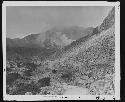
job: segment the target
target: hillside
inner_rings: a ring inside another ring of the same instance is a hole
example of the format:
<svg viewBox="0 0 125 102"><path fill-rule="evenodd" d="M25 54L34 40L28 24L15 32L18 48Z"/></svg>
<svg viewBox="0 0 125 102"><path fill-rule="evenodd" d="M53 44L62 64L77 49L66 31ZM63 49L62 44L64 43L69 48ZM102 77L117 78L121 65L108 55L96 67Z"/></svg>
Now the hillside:
<svg viewBox="0 0 125 102"><path fill-rule="evenodd" d="M10 94L14 94L14 95L18 94L25 95L23 94L46 95L62 95L66 93L70 94L74 94L74 91L70 91L72 90L76 90L76 87L80 87L77 89L84 89L87 91L85 92L80 91L82 92L79 94L102 95L114 95L115 85L114 85L115 63L115 14L114 7L109 13L105 19L103 20L102 24L93 29L93 32L90 33L83 37L81 37L67 46L65 46L54 53L50 56L47 57L41 61L39 61L39 64L31 64L25 65L27 64L22 64L21 67L15 65L17 64L13 62L8 62L7 65L8 72L7 77L8 83L10 80L10 84L8 84L7 93ZM11 69L11 65L16 66ZM13 80L13 76L18 76L14 79ZM37 61L40 60L36 58Z"/></svg>
<svg viewBox="0 0 125 102"><path fill-rule="evenodd" d="M64 48L60 50L56 53L55 53L54 57L57 56L57 58L61 57L63 53L65 56L65 53L73 51L75 49L81 48L79 47L85 43L83 42L85 42L95 35L99 34L104 31L105 31L113 26L115 22L115 8L113 7L111 11L109 13L107 17L103 20L102 24L98 26L95 28L93 28L93 32L88 33L88 34L83 37L80 38L75 41L74 41L70 44L68 46L62 47ZM48 57L51 58L51 57L52 56ZM53 60L53 57L52 58Z"/></svg>

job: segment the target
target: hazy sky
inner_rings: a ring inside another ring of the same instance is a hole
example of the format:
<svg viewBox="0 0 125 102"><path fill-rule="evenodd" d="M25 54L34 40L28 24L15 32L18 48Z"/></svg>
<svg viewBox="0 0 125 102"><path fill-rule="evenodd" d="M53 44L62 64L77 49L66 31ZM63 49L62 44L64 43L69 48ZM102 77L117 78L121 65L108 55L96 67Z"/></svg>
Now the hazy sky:
<svg viewBox="0 0 125 102"><path fill-rule="evenodd" d="M112 7L104 7L98 6L94 7L90 6L74 6L76 7L70 6L65 6L61 7L55 6L24 6L8 6L6 10L6 27L7 37L14 38L18 37L22 37L30 34L31 33L38 33L42 32L51 27L65 25L71 26L73 25L77 25L85 27L96 27L96 26L101 24L103 20L107 15L109 11L110 11Z"/></svg>

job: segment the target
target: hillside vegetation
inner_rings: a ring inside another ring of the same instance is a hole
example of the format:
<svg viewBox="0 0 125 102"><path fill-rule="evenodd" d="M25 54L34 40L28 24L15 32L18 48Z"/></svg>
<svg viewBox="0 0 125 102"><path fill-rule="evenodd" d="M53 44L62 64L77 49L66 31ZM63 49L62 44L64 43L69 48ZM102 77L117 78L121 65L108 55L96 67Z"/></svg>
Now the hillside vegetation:
<svg viewBox="0 0 125 102"><path fill-rule="evenodd" d="M32 58L31 61L26 62L26 61L21 62L23 58L21 60L20 57L14 61L15 60L7 60L7 94L16 95L23 95L27 94L40 95L63 95L67 90L68 89L63 86L74 86L88 90L89 94L92 95L111 95L115 94L114 80L115 70L115 21L114 23L115 15L115 8L113 8L109 13L107 17L106 17L101 25L95 28L93 33L91 33L86 36L79 39L64 47L47 57L45 57L42 61L39 56L37 57ZM85 94L85 92L82 93Z"/></svg>

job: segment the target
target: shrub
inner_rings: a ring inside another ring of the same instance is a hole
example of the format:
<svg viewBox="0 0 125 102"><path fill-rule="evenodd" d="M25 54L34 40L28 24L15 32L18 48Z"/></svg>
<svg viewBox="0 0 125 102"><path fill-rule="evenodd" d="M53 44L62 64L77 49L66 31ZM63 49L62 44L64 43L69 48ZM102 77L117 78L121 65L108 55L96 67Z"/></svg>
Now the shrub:
<svg viewBox="0 0 125 102"><path fill-rule="evenodd" d="M44 77L46 78L39 79L38 82L39 86L41 87L50 86L50 78L48 77Z"/></svg>

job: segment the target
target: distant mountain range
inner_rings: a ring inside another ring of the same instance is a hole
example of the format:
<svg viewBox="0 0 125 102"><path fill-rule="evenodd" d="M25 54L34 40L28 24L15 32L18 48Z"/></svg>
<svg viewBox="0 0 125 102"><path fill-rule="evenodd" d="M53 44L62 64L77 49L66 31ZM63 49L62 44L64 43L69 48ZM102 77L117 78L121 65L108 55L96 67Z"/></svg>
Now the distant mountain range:
<svg viewBox="0 0 125 102"><path fill-rule="evenodd" d="M43 47L47 44L45 43L50 43L52 45L64 46L70 44L71 42L80 38L87 35L87 34L92 33L93 29L92 27L86 28L81 27L77 26L72 26L70 27L55 27L41 34L33 34L26 36L25 37L21 39L17 38L13 39L7 38L7 47L32 47L30 48L39 47Z"/></svg>
<svg viewBox="0 0 125 102"><path fill-rule="evenodd" d="M20 38L11 39L9 38L6 39L7 53L7 55L12 55L16 53L21 54L25 56L30 55L28 56L38 55L42 53L42 55L51 55L50 52L52 53L56 52L56 54L66 51L71 48L79 45L80 43L85 41L93 35L97 34L108 29L109 28L114 24L115 20L115 8L113 8L109 13L107 17L103 20L102 24L98 26L95 28L90 27L86 28L79 26L65 26L55 27L48 30L40 34L31 34L20 39Z"/></svg>
<svg viewBox="0 0 125 102"><path fill-rule="evenodd" d="M80 38L85 36L93 32L93 28L91 27L85 28L77 26L72 26L68 27L64 26L66 27L62 26L64 27L55 27L46 31L46 32L39 34L31 34L27 36L26 36L23 38L17 38L13 39L7 38L6 41L7 51L7 55L12 55L16 53L25 55L32 55L42 53L45 51L46 53L49 52L54 52L61 48L63 48L65 46L69 45L74 41L75 41ZM30 52L34 52L34 54L32 53ZM35 53L36 52L38 53Z"/></svg>

